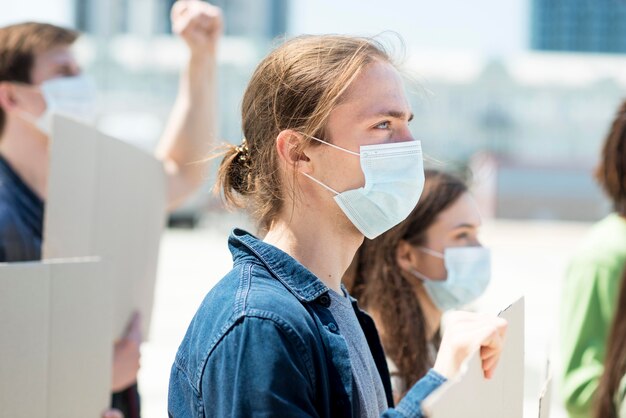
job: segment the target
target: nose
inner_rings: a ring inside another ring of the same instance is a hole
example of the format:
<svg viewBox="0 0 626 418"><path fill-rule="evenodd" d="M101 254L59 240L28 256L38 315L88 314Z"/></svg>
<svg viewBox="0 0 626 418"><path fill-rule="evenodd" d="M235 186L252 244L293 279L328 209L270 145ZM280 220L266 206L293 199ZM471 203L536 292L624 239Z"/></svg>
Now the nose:
<svg viewBox="0 0 626 418"><path fill-rule="evenodd" d="M391 139L391 142L397 143L414 141L416 140L408 127L409 126L406 126L396 132Z"/></svg>
<svg viewBox="0 0 626 418"><path fill-rule="evenodd" d="M81 68L78 64L74 63L70 67L70 75L73 76L77 76L81 74L82 73L82 69Z"/></svg>

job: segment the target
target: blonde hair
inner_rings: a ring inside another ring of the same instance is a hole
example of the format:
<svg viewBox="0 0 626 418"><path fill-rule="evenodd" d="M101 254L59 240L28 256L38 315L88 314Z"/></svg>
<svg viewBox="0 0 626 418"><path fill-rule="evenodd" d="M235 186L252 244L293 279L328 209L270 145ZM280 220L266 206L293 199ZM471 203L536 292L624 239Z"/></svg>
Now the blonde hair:
<svg viewBox="0 0 626 418"><path fill-rule="evenodd" d="M247 87L242 104L242 126L245 139L241 146L229 146L220 165L216 187L222 191L225 202L231 206L247 208L258 222L261 228L267 230L282 208L285 200L284 191L279 169L275 140L281 131L288 129L303 133L304 140L295 152L301 152L310 142L309 136L325 139L325 127L331 111L341 102L344 93L362 70L369 64L377 60L392 63L391 59L381 44L374 39L335 35L303 36L289 40L270 53L257 67Z"/></svg>

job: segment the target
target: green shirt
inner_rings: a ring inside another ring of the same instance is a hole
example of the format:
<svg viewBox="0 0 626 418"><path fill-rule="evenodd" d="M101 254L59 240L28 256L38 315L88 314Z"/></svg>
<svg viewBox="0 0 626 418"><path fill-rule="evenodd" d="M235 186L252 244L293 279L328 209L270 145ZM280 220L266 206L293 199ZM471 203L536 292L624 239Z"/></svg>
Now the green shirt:
<svg viewBox="0 0 626 418"><path fill-rule="evenodd" d="M603 371L606 343L616 306L618 293L626 258L626 220L612 213L593 227L569 266L564 286L561 313L561 354L563 361L562 389L566 407L571 418L590 418L594 395Z"/></svg>

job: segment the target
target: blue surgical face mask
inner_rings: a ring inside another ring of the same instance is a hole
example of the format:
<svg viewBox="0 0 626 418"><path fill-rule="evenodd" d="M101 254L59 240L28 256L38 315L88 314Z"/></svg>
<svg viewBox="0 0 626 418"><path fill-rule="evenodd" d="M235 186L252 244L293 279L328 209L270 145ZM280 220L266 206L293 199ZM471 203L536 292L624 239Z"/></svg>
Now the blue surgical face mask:
<svg viewBox="0 0 626 418"><path fill-rule="evenodd" d="M42 83L40 87L46 106L44 113L37 117L24 112L22 114L23 118L34 124L45 135L50 136L52 129L52 118L53 114L60 114L78 121L87 125L93 125L96 114L96 92L95 85L90 79L83 75L66 77L60 77L48 80Z"/></svg>
<svg viewBox="0 0 626 418"><path fill-rule="evenodd" d="M483 247L454 247L446 248L443 254L421 246L419 250L444 260L447 276L445 280L434 280L414 269L410 270L412 274L421 280L426 291L437 308L443 311L462 307L475 300L484 293L491 279L491 255L490 250Z"/></svg>
<svg viewBox="0 0 626 418"><path fill-rule="evenodd" d="M361 188L339 192L307 174L301 173L336 195L334 200L354 225L365 237L372 239L387 231L404 220L416 206L421 195L424 185L424 173L421 146L420 141L412 141L361 146L359 153L353 152L313 137L310 137L324 144L352 155L360 157L360 165L365 177L365 185Z"/></svg>

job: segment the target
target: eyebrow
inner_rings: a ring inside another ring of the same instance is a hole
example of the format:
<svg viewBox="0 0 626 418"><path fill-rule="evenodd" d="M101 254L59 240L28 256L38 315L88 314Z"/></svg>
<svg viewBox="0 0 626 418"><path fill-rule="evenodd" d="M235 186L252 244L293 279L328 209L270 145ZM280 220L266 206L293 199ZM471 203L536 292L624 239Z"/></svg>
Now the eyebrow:
<svg viewBox="0 0 626 418"><path fill-rule="evenodd" d="M365 116L369 118L380 117L390 117L398 119L405 120L406 119L409 123L414 117L413 113L408 114L408 117L406 112L395 110L387 110L377 111L376 113L369 115Z"/></svg>
<svg viewBox="0 0 626 418"><path fill-rule="evenodd" d="M462 223L453 227L453 229L468 228L472 229L476 229L478 227L475 225L466 223Z"/></svg>

